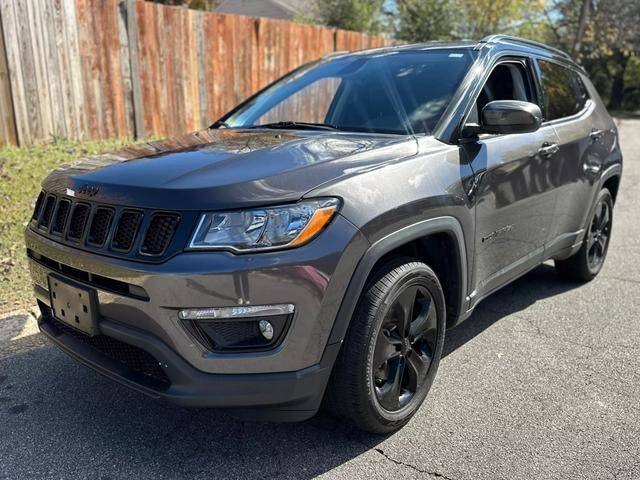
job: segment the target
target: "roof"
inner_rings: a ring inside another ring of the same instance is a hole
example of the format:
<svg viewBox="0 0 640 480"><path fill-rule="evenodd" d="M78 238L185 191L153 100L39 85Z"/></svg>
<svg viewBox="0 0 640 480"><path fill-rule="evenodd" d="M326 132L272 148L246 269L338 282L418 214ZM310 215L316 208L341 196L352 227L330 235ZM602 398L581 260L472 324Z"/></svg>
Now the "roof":
<svg viewBox="0 0 640 480"><path fill-rule="evenodd" d="M216 7L216 12L234 14L282 19L289 19L300 16L309 17L315 9L314 6L317 0L223 0L220 6Z"/></svg>

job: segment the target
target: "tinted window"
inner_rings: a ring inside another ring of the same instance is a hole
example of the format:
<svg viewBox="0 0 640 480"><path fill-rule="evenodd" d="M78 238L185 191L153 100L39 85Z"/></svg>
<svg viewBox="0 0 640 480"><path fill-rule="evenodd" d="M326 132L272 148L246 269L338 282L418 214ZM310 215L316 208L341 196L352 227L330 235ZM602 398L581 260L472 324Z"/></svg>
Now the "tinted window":
<svg viewBox="0 0 640 480"><path fill-rule="evenodd" d="M471 48L412 51L391 51L378 54L350 55L316 63L285 77L224 120L231 127L254 127L268 123L285 121L327 123L345 131L404 134L413 133L429 133L439 120L477 54Z"/></svg>
<svg viewBox="0 0 640 480"><path fill-rule="evenodd" d="M566 68L551 62L540 60L539 64L541 72L542 88L542 105L546 120L552 120L573 115L581 110L584 106L588 97L581 80L578 78L576 73ZM582 87L582 92L578 90ZM580 85L576 84L579 80Z"/></svg>
<svg viewBox="0 0 640 480"><path fill-rule="evenodd" d="M573 71L570 71L571 76L573 81L573 87L576 95L577 101L577 107L579 111L584 107L586 103L589 98L589 95L582 79L578 73Z"/></svg>

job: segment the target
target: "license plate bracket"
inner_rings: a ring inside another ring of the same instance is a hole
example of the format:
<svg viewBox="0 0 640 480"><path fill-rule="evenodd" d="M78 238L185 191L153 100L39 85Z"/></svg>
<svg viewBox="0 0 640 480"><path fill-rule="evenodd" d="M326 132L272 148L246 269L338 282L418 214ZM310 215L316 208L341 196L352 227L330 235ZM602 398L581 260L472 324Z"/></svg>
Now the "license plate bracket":
<svg viewBox="0 0 640 480"><path fill-rule="evenodd" d="M90 336L94 336L99 333L98 324L98 308L97 295L95 290L56 275L51 274L48 278L50 297L53 316L59 321L64 323Z"/></svg>

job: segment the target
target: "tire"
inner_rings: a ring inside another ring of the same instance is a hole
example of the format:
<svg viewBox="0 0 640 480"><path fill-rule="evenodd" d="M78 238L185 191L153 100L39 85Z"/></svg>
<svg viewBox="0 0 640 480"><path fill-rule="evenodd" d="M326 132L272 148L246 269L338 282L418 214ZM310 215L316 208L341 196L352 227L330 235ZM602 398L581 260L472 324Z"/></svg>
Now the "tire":
<svg viewBox="0 0 640 480"><path fill-rule="evenodd" d="M446 314L443 290L435 273L425 264L409 258L398 258L383 266L374 273L362 294L332 373L325 400L325 407L334 415L347 419L363 430L373 433L386 433L399 429L409 421L423 402L433 382L443 350Z"/></svg>
<svg viewBox="0 0 640 480"><path fill-rule="evenodd" d="M586 233L579 251L567 259L554 261L556 270L561 277L568 280L580 282L587 282L593 279L600 271L606 258L611 236L613 217L613 199L608 189L604 188L598 194L594 210L590 217Z"/></svg>

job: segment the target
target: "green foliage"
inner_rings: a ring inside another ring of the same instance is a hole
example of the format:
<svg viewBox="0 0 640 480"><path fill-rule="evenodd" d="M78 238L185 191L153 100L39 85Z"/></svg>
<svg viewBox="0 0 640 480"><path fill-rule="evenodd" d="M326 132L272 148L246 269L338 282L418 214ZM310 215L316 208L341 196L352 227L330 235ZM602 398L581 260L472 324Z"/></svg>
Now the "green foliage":
<svg viewBox="0 0 640 480"><path fill-rule="evenodd" d="M412 41L478 39L490 34L501 33L543 37L539 34L545 27L546 20L543 0L397 0L398 18L396 25L396 36L401 39Z"/></svg>
<svg viewBox="0 0 640 480"><path fill-rule="evenodd" d="M589 73L594 84L611 110L640 110L640 72L638 66L640 55L640 35L637 28L640 23L640 2L627 0L610 0L593 2L593 0L558 0L548 6L557 20L553 26L553 34L547 39L566 51L573 52L576 58ZM587 14L584 20L584 30L582 36L578 35L581 15L585 2L587 2Z"/></svg>
<svg viewBox="0 0 640 480"><path fill-rule="evenodd" d="M378 34L384 30L384 19L383 12L384 0L324 0L318 3L318 17L323 24L329 26L347 30L365 32L371 34Z"/></svg>
<svg viewBox="0 0 640 480"><path fill-rule="evenodd" d="M396 0L397 17L394 24L396 38L410 42L437 40L478 39L491 34L505 33L544 42L573 54L586 69L609 108L615 110L640 110L640 35L637 28L640 23L640 0L460 0Z"/></svg>
<svg viewBox="0 0 640 480"><path fill-rule="evenodd" d="M0 199L3 205L2 214L0 218L0 314L34 304L24 246L23 231L30 216L43 179L51 170L80 156L95 154L116 149L130 143L132 140L73 142L58 138L52 144L27 148L6 147L0 149Z"/></svg>
<svg viewBox="0 0 640 480"><path fill-rule="evenodd" d="M456 11L453 4L450 0L397 0L398 16L396 38L409 41L450 40L455 38Z"/></svg>

